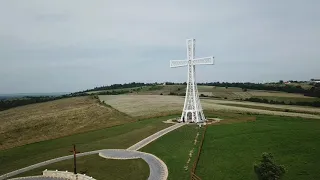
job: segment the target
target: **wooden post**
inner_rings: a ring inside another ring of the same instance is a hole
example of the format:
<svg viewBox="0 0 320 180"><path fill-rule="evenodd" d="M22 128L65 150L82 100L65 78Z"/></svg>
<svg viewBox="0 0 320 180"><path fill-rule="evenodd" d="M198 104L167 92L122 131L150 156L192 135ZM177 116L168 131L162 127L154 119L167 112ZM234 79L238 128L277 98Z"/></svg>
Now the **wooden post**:
<svg viewBox="0 0 320 180"><path fill-rule="evenodd" d="M76 151L76 148L74 143L73 145L73 150L69 151L72 152L73 152L74 158L74 174L77 174L76 161L76 154L81 152Z"/></svg>

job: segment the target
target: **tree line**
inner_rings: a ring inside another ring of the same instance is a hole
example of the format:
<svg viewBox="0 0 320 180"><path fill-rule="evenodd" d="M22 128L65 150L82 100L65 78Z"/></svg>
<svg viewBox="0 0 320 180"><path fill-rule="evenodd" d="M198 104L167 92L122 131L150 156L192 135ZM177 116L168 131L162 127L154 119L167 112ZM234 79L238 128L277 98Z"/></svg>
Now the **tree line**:
<svg viewBox="0 0 320 180"><path fill-rule="evenodd" d="M118 84L113 84L109 86L104 86L96 87L92 89L89 89L82 92L86 92L95 91L110 90L116 89L133 88L145 86L151 86L155 84L153 83L146 83L134 82L130 82L132 83Z"/></svg>

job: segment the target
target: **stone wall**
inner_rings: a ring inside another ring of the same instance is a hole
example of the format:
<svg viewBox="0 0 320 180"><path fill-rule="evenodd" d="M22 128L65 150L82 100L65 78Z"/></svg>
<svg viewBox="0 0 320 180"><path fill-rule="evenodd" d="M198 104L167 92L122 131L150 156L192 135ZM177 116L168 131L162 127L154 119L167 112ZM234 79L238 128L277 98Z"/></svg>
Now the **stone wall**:
<svg viewBox="0 0 320 180"><path fill-rule="evenodd" d="M44 171L43 172L43 176L47 177L62 178L74 180L97 180L92 177L90 177L84 174L77 174L75 175L74 173L66 171L56 171L46 170Z"/></svg>

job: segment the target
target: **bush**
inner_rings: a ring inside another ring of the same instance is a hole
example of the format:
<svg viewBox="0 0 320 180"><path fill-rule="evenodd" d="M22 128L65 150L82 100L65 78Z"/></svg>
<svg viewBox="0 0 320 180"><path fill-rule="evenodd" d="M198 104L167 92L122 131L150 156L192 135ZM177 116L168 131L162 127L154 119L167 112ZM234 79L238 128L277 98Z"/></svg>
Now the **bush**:
<svg viewBox="0 0 320 180"><path fill-rule="evenodd" d="M283 176L286 171L283 165L276 165L276 163L274 162L272 154L264 152L262 155L262 159L261 159L259 164L255 164L254 166L254 170L259 180L278 180Z"/></svg>

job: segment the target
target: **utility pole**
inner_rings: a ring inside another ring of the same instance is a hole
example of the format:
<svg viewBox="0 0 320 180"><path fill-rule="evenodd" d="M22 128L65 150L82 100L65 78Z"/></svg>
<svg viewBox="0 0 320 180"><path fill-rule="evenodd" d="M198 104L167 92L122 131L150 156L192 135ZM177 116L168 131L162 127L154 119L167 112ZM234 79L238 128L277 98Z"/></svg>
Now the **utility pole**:
<svg viewBox="0 0 320 180"><path fill-rule="evenodd" d="M73 150L69 151L72 152L73 152L74 158L74 174L77 174L76 163L76 154L81 152L76 151L76 148L74 143L73 145Z"/></svg>

